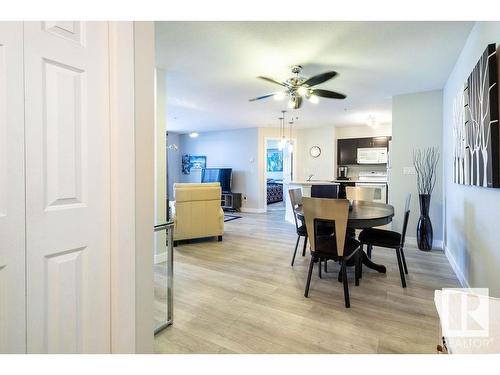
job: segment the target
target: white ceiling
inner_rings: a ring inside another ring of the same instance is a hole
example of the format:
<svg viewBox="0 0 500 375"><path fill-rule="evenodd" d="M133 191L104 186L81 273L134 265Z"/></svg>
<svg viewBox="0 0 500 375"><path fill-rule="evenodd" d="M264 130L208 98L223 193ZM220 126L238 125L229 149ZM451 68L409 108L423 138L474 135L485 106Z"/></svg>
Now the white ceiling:
<svg viewBox="0 0 500 375"><path fill-rule="evenodd" d="M261 75L283 80L291 76L290 66L296 64L304 66L302 75L307 77L330 70L338 71L338 77L316 87L342 92L348 96L345 100L320 99L318 104L304 103L301 109L295 111L299 118L298 127L315 127L329 125L342 126L366 123L368 116L374 115L379 123L391 122L391 95L416 92L443 88L474 22L156 22L156 52L157 66L167 70L167 118L169 130L184 132L263 126L277 126L281 109L286 109L287 102L270 99L252 102L247 99L278 90L280 86L257 79Z"/></svg>

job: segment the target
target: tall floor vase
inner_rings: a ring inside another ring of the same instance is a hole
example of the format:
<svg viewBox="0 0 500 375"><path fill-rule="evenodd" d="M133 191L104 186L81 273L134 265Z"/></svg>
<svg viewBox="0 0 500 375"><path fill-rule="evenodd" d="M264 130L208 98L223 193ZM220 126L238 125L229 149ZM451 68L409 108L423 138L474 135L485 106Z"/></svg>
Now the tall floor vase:
<svg viewBox="0 0 500 375"><path fill-rule="evenodd" d="M423 251L430 251L432 248L433 237L433 233L432 224L429 215L429 209L430 205L431 195L427 194L420 194L419 197L420 213L420 217L418 221L417 228L417 240L418 248Z"/></svg>

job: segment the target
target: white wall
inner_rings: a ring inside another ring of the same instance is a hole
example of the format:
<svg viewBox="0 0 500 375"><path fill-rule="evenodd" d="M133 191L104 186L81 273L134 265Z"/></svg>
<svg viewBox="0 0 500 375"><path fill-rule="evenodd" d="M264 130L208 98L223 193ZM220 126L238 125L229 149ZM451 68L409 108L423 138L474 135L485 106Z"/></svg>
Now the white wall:
<svg viewBox="0 0 500 375"><path fill-rule="evenodd" d="M173 193L173 184L181 181L181 151L178 149L172 148L167 151L168 165L168 196L170 201L174 200ZM168 146L175 145L178 147L180 146L180 134L172 132L168 132L167 143L168 141Z"/></svg>
<svg viewBox="0 0 500 375"><path fill-rule="evenodd" d="M308 178L310 174L314 175L311 179L318 180L333 180L336 176L335 164L336 160L336 137L335 139L336 129L334 126L327 127L300 129L296 131L297 139L297 148L296 153L297 167L296 180L304 180ZM310 148L317 145L321 150L320 156L316 158L310 157Z"/></svg>
<svg viewBox="0 0 500 375"><path fill-rule="evenodd" d="M196 155L203 155L207 157L207 167L228 167L233 169L233 180L232 191L242 193L242 210L257 210L259 207L259 187L258 182L259 178L258 159L258 128L251 128L249 129L241 129L222 131L216 131L200 133L199 137L195 138L191 138L185 134L180 136L180 144L179 151L181 156L185 154ZM201 182L201 171L192 171L189 175L180 174L181 182Z"/></svg>
<svg viewBox="0 0 500 375"><path fill-rule="evenodd" d="M388 136L392 136L392 124L388 123L386 124L382 124L375 126L362 125L356 126L344 126L336 128L336 139L351 138L362 138L367 137Z"/></svg>
<svg viewBox="0 0 500 375"><path fill-rule="evenodd" d="M489 43L500 43L500 22L477 22L474 27L455 66L446 83L443 95L443 141L444 159L445 227L446 233L445 240L446 252L456 270L462 283L474 287L488 287L492 296L500 297L500 233L498 226L500 215L500 189L484 188L454 184L453 179L452 161L453 143L452 131L453 121L453 101L458 90L461 90L466 79Z"/></svg>
<svg viewBox="0 0 500 375"><path fill-rule="evenodd" d="M389 190L389 203L395 207L395 216L393 222L394 230L401 230L402 224L405 196L410 191L412 195L411 213L408 227L407 236L410 242L416 238L416 227L419 216L418 193L416 187L416 175L403 175L403 168L413 166L412 157L414 149L432 146L437 146L442 154L442 134L441 130L442 118L442 90L394 96L392 105L393 109L391 155L392 167ZM434 246L438 247L442 246L443 228L442 209L443 205L442 192L442 156L438 165L436 186L431 198L430 217L433 225L434 241Z"/></svg>

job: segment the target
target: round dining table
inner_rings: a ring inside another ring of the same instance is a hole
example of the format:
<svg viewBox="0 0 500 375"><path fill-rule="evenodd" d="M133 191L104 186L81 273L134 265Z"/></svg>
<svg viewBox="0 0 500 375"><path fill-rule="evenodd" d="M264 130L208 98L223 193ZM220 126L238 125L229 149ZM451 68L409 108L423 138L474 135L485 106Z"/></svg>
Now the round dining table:
<svg viewBox="0 0 500 375"><path fill-rule="evenodd" d="M394 215L394 206L387 204L378 202L366 201L358 201L354 200L350 206L349 210L347 226L347 236L355 237L355 229L363 229L381 226L390 223ZM362 263L367 267L375 270L381 273L386 273L386 266L374 263L363 250L362 255ZM299 206L295 211L298 217L303 218L304 216L302 206Z"/></svg>

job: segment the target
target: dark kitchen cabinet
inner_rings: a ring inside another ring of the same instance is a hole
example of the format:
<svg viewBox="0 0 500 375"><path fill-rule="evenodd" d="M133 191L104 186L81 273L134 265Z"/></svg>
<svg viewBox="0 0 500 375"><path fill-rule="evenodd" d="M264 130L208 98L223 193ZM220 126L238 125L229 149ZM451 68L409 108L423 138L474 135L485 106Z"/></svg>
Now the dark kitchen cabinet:
<svg viewBox="0 0 500 375"><path fill-rule="evenodd" d="M388 148L389 140L392 138L389 136L379 136L381 137L360 138L338 139L337 142L337 163L339 166L344 165L353 165L357 164L357 148L365 148L384 147Z"/></svg>
<svg viewBox="0 0 500 375"><path fill-rule="evenodd" d="M373 138L357 138L357 148L372 148L373 146Z"/></svg>
<svg viewBox="0 0 500 375"><path fill-rule="evenodd" d="M358 146L357 139L354 138L350 139L339 139L337 142L337 161L338 165L351 165L357 163L357 150Z"/></svg>
<svg viewBox="0 0 500 375"><path fill-rule="evenodd" d="M373 146L371 147L383 147L387 148L388 146L388 142L390 138L391 137L384 136L386 137L376 137L372 138L373 142L372 140Z"/></svg>

